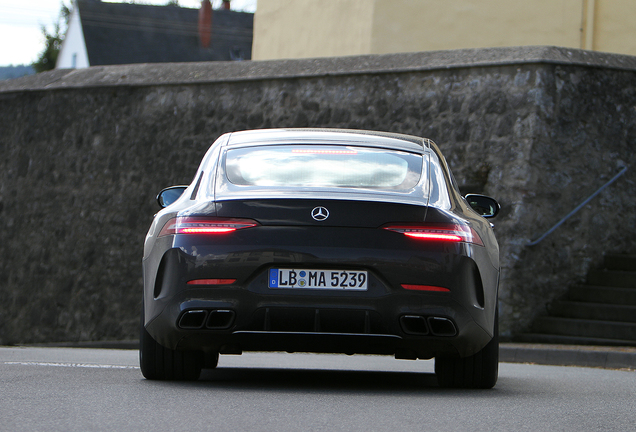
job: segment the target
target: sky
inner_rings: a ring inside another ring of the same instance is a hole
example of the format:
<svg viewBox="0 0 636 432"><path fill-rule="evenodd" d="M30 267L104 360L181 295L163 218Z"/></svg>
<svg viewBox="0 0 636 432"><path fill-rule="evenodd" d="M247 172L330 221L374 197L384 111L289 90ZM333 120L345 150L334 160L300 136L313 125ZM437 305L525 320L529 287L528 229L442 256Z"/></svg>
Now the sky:
<svg viewBox="0 0 636 432"><path fill-rule="evenodd" d="M44 39L41 29L42 25L46 26L49 32L53 32L54 25L57 21L62 3L70 6L71 0L0 0L0 66L30 64L35 61L44 47ZM231 0L232 10L255 12L257 0ZM201 0L179 0L179 5L183 7L200 8ZM144 4L165 5L169 0L137 0L133 3ZM214 9L220 7L222 0L211 0ZM110 0L110 2L126 2L124 1Z"/></svg>

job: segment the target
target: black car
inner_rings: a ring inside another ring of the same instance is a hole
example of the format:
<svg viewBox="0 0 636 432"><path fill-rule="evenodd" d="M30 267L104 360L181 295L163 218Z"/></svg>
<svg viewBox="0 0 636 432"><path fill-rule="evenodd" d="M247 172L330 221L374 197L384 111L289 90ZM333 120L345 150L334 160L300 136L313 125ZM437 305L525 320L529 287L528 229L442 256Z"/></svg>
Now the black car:
<svg viewBox="0 0 636 432"><path fill-rule="evenodd" d="M366 131L323 129L274 129L229 133L220 137L208 150L191 184L164 189L157 198L163 208L155 217L146 237L143 260L144 289L140 349L141 371L147 379L198 379L202 368L215 368L219 354L240 354L244 351L272 351L391 355L399 359L435 359L435 369L440 385L449 387L492 388L498 377L497 295L499 272L498 246L490 223L484 218L496 216L499 206L494 199L480 195L462 196L437 146L428 139L405 135Z"/></svg>

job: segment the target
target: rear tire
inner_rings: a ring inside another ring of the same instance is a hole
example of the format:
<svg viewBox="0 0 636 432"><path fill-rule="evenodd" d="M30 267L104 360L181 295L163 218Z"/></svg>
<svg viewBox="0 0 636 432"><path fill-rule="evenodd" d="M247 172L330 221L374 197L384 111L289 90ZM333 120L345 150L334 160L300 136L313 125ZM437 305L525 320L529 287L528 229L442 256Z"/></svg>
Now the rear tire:
<svg viewBox="0 0 636 432"><path fill-rule="evenodd" d="M498 312L495 316L494 334L491 340L483 349L471 356L463 358L447 358L443 357L435 359L435 372L438 378L438 382L441 387L455 388L489 389L495 386L498 378L499 345L498 328Z"/></svg>
<svg viewBox="0 0 636 432"><path fill-rule="evenodd" d="M203 363L203 353L196 351L180 351L172 350L161 345L152 338L145 328L142 310L142 321L140 327L140 366L142 374L146 379L155 380L197 380L200 375Z"/></svg>

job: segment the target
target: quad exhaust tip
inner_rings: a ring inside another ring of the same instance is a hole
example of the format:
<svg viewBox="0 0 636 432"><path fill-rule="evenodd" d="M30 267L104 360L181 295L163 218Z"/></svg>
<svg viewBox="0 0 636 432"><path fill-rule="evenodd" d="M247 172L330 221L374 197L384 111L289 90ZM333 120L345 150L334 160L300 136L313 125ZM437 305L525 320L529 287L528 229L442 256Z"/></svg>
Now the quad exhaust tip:
<svg viewBox="0 0 636 432"><path fill-rule="evenodd" d="M415 315L404 315L400 317L400 323L403 330L406 334L423 335L431 335L441 337L452 337L457 335L457 329L453 321L448 318L435 316L427 317Z"/></svg>
<svg viewBox="0 0 636 432"><path fill-rule="evenodd" d="M450 319L443 317L428 317L427 321L430 327L431 333L436 336L448 337L452 337L457 335L457 330L455 324Z"/></svg>
<svg viewBox="0 0 636 432"><path fill-rule="evenodd" d="M235 312L231 310L224 310L217 309L213 310L193 310L185 311L181 316L178 322L178 327L184 329L201 329L203 328L216 330L229 328L233 324L235 317Z"/></svg>

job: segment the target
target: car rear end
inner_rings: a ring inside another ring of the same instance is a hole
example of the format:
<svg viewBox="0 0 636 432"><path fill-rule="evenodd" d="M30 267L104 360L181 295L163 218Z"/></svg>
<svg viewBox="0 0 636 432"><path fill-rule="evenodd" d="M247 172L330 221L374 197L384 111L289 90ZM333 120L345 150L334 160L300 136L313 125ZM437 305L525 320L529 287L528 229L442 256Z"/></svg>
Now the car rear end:
<svg viewBox="0 0 636 432"><path fill-rule="evenodd" d="M495 241L486 221L461 206L439 154L428 140L336 133L326 136L306 133L291 137L247 135L230 136L216 152L212 170L202 167L197 197L193 193L179 211L167 212L153 237L154 246L146 259L157 266L145 265L146 295L146 329L159 343L171 349L231 353L254 350L386 354L402 358L429 358L440 355L467 356L481 350L492 338L498 269L485 245Z"/></svg>

